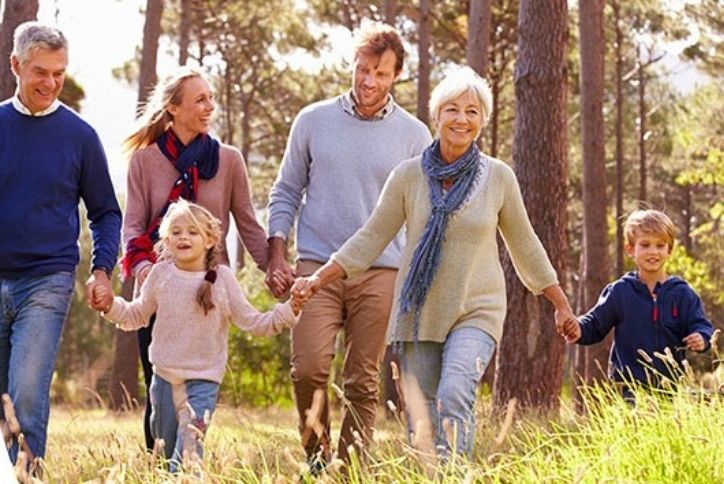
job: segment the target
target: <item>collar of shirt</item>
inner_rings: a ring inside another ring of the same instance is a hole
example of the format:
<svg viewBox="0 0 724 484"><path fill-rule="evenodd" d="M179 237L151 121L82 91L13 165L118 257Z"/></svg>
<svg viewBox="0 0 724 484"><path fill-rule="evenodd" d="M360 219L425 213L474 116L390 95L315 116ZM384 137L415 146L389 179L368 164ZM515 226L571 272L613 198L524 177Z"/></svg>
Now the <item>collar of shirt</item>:
<svg viewBox="0 0 724 484"><path fill-rule="evenodd" d="M12 99L12 104L15 109L22 114L33 117L40 117L48 115L56 111L60 107L60 103L58 99L54 100L53 102L47 109L33 113L24 105L20 99L17 93Z"/></svg>
<svg viewBox="0 0 724 484"><path fill-rule="evenodd" d="M348 114L359 119L369 121L378 121L387 118L393 111L395 107L395 102L392 95L388 93L388 99L386 104L371 117L365 117L360 114L357 108L357 105L352 89L340 96L340 103L344 111Z"/></svg>

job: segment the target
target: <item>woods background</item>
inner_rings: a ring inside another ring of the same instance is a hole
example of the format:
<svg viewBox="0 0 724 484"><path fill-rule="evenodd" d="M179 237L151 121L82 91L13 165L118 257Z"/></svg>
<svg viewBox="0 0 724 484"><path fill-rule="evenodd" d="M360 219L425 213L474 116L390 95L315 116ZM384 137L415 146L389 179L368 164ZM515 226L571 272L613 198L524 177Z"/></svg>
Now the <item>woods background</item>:
<svg viewBox="0 0 724 484"><path fill-rule="evenodd" d="M217 103L215 133L224 141L240 148L249 166L256 204L261 216L280 162L293 117L305 104L341 93L351 85L350 62L322 62L335 49L330 32L342 28L352 31L365 17L392 23L402 32L407 43L406 67L394 93L399 104L429 124L427 109L431 89L451 65L468 63L490 81L495 109L481 140L484 152L513 164L531 219L578 313L592 306L604 285L632 267L623 254L621 220L629 210L642 206L666 210L678 227L678 241L667 270L686 278L702 297L709 317L719 329L724 324L723 257L724 111L721 83L724 72L724 6L720 0L684 1L662 0L559 0L365 1L343 0L146 0L144 32L139 32L137 55L107 74L137 86L139 106L156 80L159 52L205 69L214 83ZM566 347L553 330L552 306L526 292L505 257L509 310L496 361L484 379L497 404L516 396L524 404L555 408L561 395L580 381L594 382L605 371L608 343L590 347ZM77 291L65 331L53 386L53 401L91 406L108 403L122 409L140 400L135 334L118 332L86 307L82 300L90 242L86 226L81 239L83 258L77 274ZM266 405L290 402L288 334L275 338L254 338L233 329L228 370L222 389L222 399L231 404ZM3 0L0 33L0 59L9 59L15 25L38 16L38 0ZM273 303L258 270L245 266L242 250L237 262L241 280L255 306L263 310ZM697 84L682 91L672 84L672 72L683 63L695 63ZM69 76L61 98L82 113L84 89ZM0 100L13 95L16 83L6 60L0 70ZM710 355L696 356L694 365L702 372L712 368ZM304 55L316 69L294 67L291 58ZM675 44L685 46L674 63L665 55Z"/></svg>

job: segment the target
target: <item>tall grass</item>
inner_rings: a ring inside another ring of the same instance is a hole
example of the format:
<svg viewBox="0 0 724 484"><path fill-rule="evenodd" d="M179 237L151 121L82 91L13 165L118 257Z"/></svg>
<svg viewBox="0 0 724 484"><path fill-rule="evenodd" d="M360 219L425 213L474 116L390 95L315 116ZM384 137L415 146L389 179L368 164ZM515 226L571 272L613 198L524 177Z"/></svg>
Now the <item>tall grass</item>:
<svg viewBox="0 0 724 484"><path fill-rule="evenodd" d="M508 483L575 482L724 483L724 404L720 393L687 389L665 392L652 392L635 388L636 406L624 402L610 385L585 389L586 416L577 415L566 405L552 418L526 412L513 416L513 412L494 409L486 399L479 404L475 454L471 462L457 459L439 465L433 456L419 453L407 445L403 422L380 421L374 446L355 455L353 464L342 475L339 463L334 463L317 482L396 482L413 483L436 482L503 482ZM45 479L51 482L219 482L268 483L315 482L306 472L292 410L247 413L239 409L222 406L215 416L206 441L206 455L202 467L193 467L176 477L167 473L144 451L140 413L116 415L104 410L84 410L54 409L51 421Z"/></svg>

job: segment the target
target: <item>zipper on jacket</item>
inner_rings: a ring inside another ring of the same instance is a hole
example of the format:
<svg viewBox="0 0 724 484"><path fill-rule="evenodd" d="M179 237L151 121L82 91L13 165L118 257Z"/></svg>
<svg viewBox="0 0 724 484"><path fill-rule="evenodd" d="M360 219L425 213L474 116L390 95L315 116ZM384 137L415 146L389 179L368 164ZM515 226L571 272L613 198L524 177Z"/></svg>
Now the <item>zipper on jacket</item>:
<svg viewBox="0 0 724 484"><path fill-rule="evenodd" d="M652 315L652 320L654 324L658 322L658 312L657 299L657 295L654 293L652 293L653 304Z"/></svg>

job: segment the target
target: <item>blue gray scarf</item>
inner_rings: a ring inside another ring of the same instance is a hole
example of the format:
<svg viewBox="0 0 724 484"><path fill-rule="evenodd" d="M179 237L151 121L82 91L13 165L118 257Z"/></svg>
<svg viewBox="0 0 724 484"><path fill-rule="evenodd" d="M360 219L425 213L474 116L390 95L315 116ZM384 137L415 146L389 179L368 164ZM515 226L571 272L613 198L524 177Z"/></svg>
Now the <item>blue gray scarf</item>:
<svg viewBox="0 0 724 484"><path fill-rule="evenodd" d="M437 270L441 257L443 240L449 216L457 210L467 198L474 183L480 172L480 153L474 142L462 156L449 165L442 160L440 154L439 140L435 140L422 154L422 167L428 183L432 210L413 255L408 272L401 291L399 307L399 317L412 313L413 321L413 340L417 341L420 312ZM447 193L443 193L442 182L447 179L453 180L453 186Z"/></svg>

